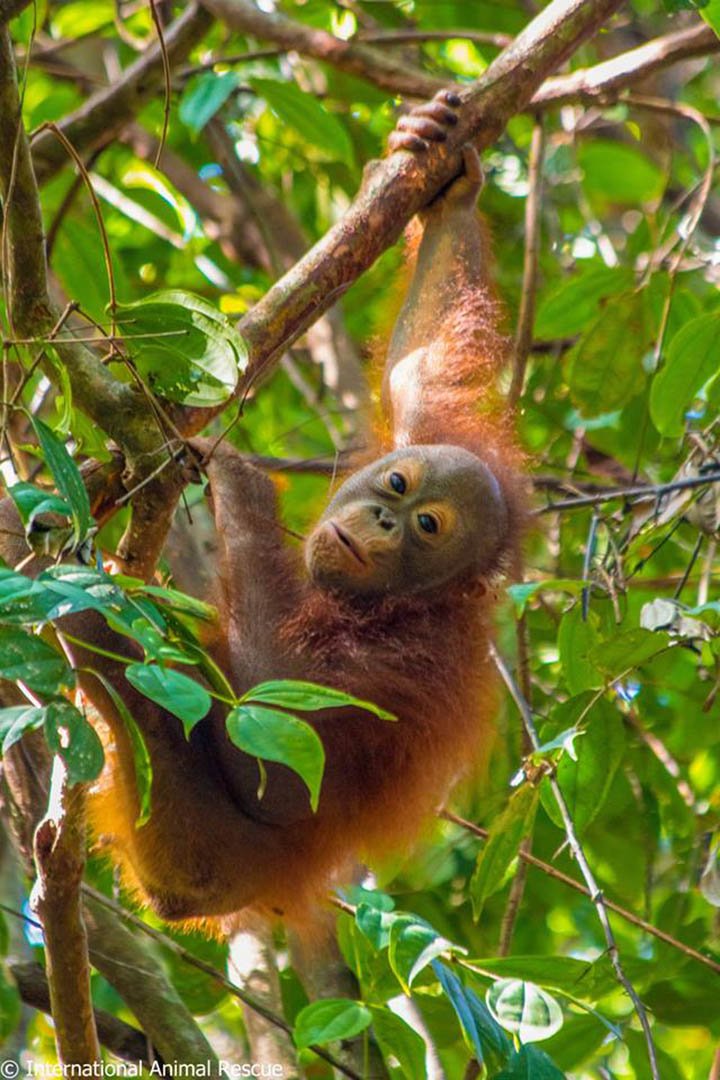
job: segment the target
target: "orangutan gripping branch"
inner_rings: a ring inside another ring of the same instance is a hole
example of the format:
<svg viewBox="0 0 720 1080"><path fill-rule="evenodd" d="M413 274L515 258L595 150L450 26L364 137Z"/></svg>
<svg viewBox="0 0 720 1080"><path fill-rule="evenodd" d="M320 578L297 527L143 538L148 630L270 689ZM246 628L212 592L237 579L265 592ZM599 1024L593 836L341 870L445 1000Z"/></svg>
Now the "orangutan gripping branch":
<svg viewBox="0 0 720 1080"><path fill-rule="evenodd" d="M360 857L368 859L408 843L474 757L488 733L494 702L488 648L493 604L492 582L517 545L521 507L516 450L495 381L506 354L498 304L486 276L485 241L474 207L482 179L476 152L467 149L462 174L424 211L413 279L389 346L382 391L384 418L377 460L358 469L338 488L305 545L303 561L284 544L272 482L223 443L206 459L223 584L221 659L238 695L265 679L304 678L371 701L398 717L394 724L353 706L311 714L310 720L325 745L326 765L317 813L300 778L285 766L269 764L266 790L258 797L258 763L231 744L219 706L185 738L180 722L134 690L124 677L122 664L76 649L75 662L97 668L122 696L143 733L153 763L153 810L148 822L137 828L138 803L130 738L101 682L88 676L83 687L112 730L110 776L94 806L96 828L111 840L132 881L158 914L168 919L221 916L247 909L300 922ZM390 141L394 151L421 153L455 121L456 96L446 92L402 122ZM132 645L85 614L84 637L108 651L136 657ZM207 455L211 441L198 439L195 449Z"/></svg>

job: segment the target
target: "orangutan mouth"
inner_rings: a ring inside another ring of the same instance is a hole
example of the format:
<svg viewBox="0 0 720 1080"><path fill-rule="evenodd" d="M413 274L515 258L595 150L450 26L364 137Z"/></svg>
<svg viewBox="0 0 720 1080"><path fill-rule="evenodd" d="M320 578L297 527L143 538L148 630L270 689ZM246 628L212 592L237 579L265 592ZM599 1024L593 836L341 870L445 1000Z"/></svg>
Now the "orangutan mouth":
<svg viewBox="0 0 720 1080"><path fill-rule="evenodd" d="M332 522L332 527L341 544L348 549L357 562L364 566L366 565L366 561L361 554L349 535L334 522Z"/></svg>

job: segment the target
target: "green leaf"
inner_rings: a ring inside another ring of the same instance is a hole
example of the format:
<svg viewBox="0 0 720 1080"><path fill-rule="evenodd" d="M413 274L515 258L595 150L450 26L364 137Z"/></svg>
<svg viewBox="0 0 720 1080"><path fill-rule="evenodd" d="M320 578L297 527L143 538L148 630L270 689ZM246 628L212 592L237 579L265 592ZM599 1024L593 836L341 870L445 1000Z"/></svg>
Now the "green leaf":
<svg viewBox="0 0 720 1080"><path fill-rule="evenodd" d="M577 833L581 835L603 807L625 748L624 728L620 715L607 700L601 698L593 705L584 735L577 743L577 761L564 754L557 766L556 777L566 802ZM543 805L554 822L562 828L562 821L553 796L544 782L543 787ZM587 698L583 697L571 703L564 703L563 709L581 715L587 707Z"/></svg>
<svg viewBox="0 0 720 1080"><path fill-rule="evenodd" d="M574 695L588 689L597 689L603 685L603 679L595 663L590 660L589 655L598 641L597 626L599 621L593 611L588 612L587 619L583 620L581 606L577 604L563 615L558 634L558 648L564 676L569 690Z"/></svg>
<svg viewBox="0 0 720 1080"><path fill-rule="evenodd" d="M609 676L621 676L622 674L638 667L670 646L670 638L667 633L640 628L636 628L616 634L611 640L596 643L588 652L588 661Z"/></svg>
<svg viewBox="0 0 720 1080"><path fill-rule="evenodd" d="M522 1047L515 1053L502 1071L495 1074L493 1080L565 1080L565 1075L544 1052L531 1045Z"/></svg>
<svg viewBox="0 0 720 1080"><path fill-rule="evenodd" d="M74 674L62 655L40 638L26 633L18 629L0 626L0 677L12 681L19 681L40 694L53 696L74 685Z"/></svg>
<svg viewBox="0 0 720 1080"><path fill-rule="evenodd" d="M211 706L211 699L206 689L189 676L170 668L155 664L130 664L125 670L126 679L142 694L182 720L187 737L196 724L206 716Z"/></svg>
<svg viewBox="0 0 720 1080"><path fill-rule="evenodd" d="M206 302L191 294L167 289L132 304L118 305L116 312L118 325L126 336L125 344L141 375L155 392L171 400L200 407L221 404L229 399L247 362L247 349L242 339L229 321Z"/></svg>
<svg viewBox="0 0 720 1080"><path fill-rule="evenodd" d="M44 622L56 604L56 597L38 582L8 568L0 566L0 622L10 625Z"/></svg>
<svg viewBox="0 0 720 1080"><path fill-rule="evenodd" d="M292 711L317 711L327 709L346 707L360 708L384 720L393 721L397 719L394 715L369 702L337 690L309 682L288 679L267 682L257 685L243 695L241 701L259 702L270 705L276 705Z"/></svg>
<svg viewBox="0 0 720 1080"><path fill-rule="evenodd" d="M524 1043L540 1041L548 1038L561 1028L563 1023L562 1011L554 998L546 992L532 983L513 979L504 979L496 982L489 988L486 997L486 1002L491 1013L501 1026L515 1035Z"/></svg>
<svg viewBox="0 0 720 1080"><path fill-rule="evenodd" d="M112 701L127 730L131 742L139 807L139 814L135 824L138 829L149 820L151 813L151 801L153 770L150 755L144 738L137 724L122 698L113 685L102 673L93 668L93 674L102 684Z"/></svg>
<svg viewBox="0 0 720 1080"><path fill-rule="evenodd" d="M701 8L700 13L702 17L712 28L718 37L720 37L720 0L711 0L706 5L698 4L697 6Z"/></svg>
<svg viewBox="0 0 720 1080"><path fill-rule="evenodd" d="M665 186L665 173L637 147L595 136L582 142L578 152L578 161L584 173L583 185L589 193L605 202L632 204L655 201L661 196Z"/></svg>
<svg viewBox="0 0 720 1080"><path fill-rule="evenodd" d="M232 71L219 74L213 71L207 71L189 80L184 89L179 106L179 116L181 121L194 132L200 132L225 103L238 86L240 81L238 75Z"/></svg>
<svg viewBox="0 0 720 1080"><path fill-rule="evenodd" d="M660 434L672 437L682 436L685 425L685 413L695 397L707 382L718 375L720 368L720 312L712 312L693 319L676 333L669 345L665 362L653 379L650 394L650 411L653 422Z"/></svg>
<svg viewBox="0 0 720 1080"><path fill-rule="evenodd" d="M521 841L532 829L539 795L537 789L528 783L513 794L503 812L494 820L487 840L480 852L469 887L474 919L478 921L486 899L503 885L511 865L516 858Z"/></svg>
<svg viewBox="0 0 720 1080"><path fill-rule="evenodd" d="M405 1076L414 1080L426 1080L426 1049L424 1039L400 1017L384 1006L370 1005L373 1030L385 1061L396 1059Z"/></svg>
<svg viewBox="0 0 720 1080"><path fill-rule="evenodd" d="M69 502L32 484L24 482L20 482L13 485L7 490L14 503L28 533L37 515L47 513L55 513L71 517L71 508Z"/></svg>
<svg viewBox="0 0 720 1080"><path fill-rule="evenodd" d="M37 730L44 724L46 709L41 707L19 705L0 709L0 754L5 754L28 731Z"/></svg>
<svg viewBox="0 0 720 1080"><path fill-rule="evenodd" d="M557 338L572 337L583 332L591 321L598 316L603 300L607 297L626 292L632 288L634 276L632 270L622 267L607 267L602 262L578 262L572 276L563 278L561 282L555 284L552 291L540 300L534 328L535 337L541 340L552 340Z"/></svg>
<svg viewBox="0 0 720 1080"><path fill-rule="evenodd" d="M632 292L613 299L590 325L567 356L567 379L574 400L586 416L595 416L621 407L642 390L646 379L642 361L652 344L652 324L648 318L645 298L642 292Z"/></svg>
<svg viewBox="0 0 720 1080"><path fill-rule="evenodd" d="M350 1039L369 1027L372 1017L369 1009L359 1002L348 999L324 999L310 1004L301 1010L296 1019L293 1034L294 1041L298 1049L305 1049L313 1045L324 1045L340 1039Z"/></svg>
<svg viewBox="0 0 720 1080"><path fill-rule="evenodd" d="M548 592L564 592L573 595L578 595L586 586L586 582L577 579L551 578L544 580L512 584L508 586L507 591L513 601L517 617L520 618L524 614L528 601L537 594Z"/></svg>
<svg viewBox="0 0 720 1080"><path fill-rule="evenodd" d="M470 962L474 968L492 974L497 979L509 978L522 980L565 993L584 1000L594 1000L609 993L615 988L617 980L607 956L602 955L592 962L564 956L545 955L519 955L508 957L473 958Z"/></svg>
<svg viewBox="0 0 720 1080"><path fill-rule="evenodd" d="M389 951L389 961L392 969L406 993L410 993L411 986L419 974L439 955L452 950L463 951L438 934L436 930L428 924L411 915L398 915L390 928Z"/></svg>
<svg viewBox="0 0 720 1080"><path fill-rule="evenodd" d="M299 775L308 788L313 812L317 810L325 762L325 752L320 738L309 724L283 712L253 704L241 704L229 712L226 721L227 733L232 743L240 749L262 760L270 760L287 766Z"/></svg>
<svg viewBox="0 0 720 1080"><path fill-rule="evenodd" d="M86 537L92 523L92 517L88 495L78 467L64 445L44 422L32 416L31 421L47 464L59 493L69 504L73 525L75 546L79 545Z"/></svg>
<svg viewBox="0 0 720 1080"><path fill-rule="evenodd" d="M388 946L390 939L390 933L392 926L397 919L403 917L391 910L383 910L367 903L359 903L356 909L355 917L358 927L377 950L382 950Z"/></svg>
<svg viewBox="0 0 720 1080"><path fill-rule="evenodd" d="M210 622L214 621L217 616L217 609L212 605L172 588L149 585L142 585L141 592L156 598L178 613L203 621Z"/></svg>
<svg viewBox="0 0 720 1080"><path fill-rule="evenodd" d="M69 784L88 782L97 778L102 770L104 763L104 751L98 735L82 713L70 701L51 702L46 709L45 732L47 743L53 753L59 754L66 766Z"/></svg>
<svg viewBox="0 0 720 1080"><path fill-rule="evenodd" d="M252 77L248 81L255 92L264 99L272 111L282 123L294 129L300 137L320 151L325 160L341 161L352 167L354 163L353 146L346 128L340 119L326 110L322 104L309 93L302 91L295 83Z"/></svg>
<svg viewBox="0 0 720 1080"><path fill-rule="evenodd" d="M433 969L441 985L457 1016L464 1034L478 1062L487 1066L490 1075L495 1075L495 1070L506 1063L512 1052L512 1044L505 1033L495 1020L485 1005L477 996L472 989L466 988L454 974L444 965L436 960L433 964Z"/></svg>

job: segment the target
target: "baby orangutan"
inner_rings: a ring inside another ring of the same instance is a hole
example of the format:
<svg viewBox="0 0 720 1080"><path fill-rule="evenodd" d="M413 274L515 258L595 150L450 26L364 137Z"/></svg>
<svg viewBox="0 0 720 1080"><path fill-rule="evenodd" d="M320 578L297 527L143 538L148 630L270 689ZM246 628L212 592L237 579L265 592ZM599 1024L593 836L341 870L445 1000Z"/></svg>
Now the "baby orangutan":
<svg viewBox="0 0 720 1080"><path fill-rule="evenodd" d="M95 827L111 841L130 879L159 915L169 920L226 916L244 909L301 923L360 858L369 859L409 844L487 739L493 710L493 680L488 652L494 603L492 584L519 542L522 497L511 425L495 384L507 350L499 325L501 312L488 279L484 235L474 207L482 178L475 150L465 150L464 171L421 215L422 234L409 291L390 342L381 396L385 418L378 459L354 472L337 490L305 545L304 565L285 544L272 481L222 442L206 460L223 586L221 660L238 694L267 679L305 679L372 701L398 718L392 723L354 706L303 714L324 742L326 765L317 813L312 811L306 787L291 769L268 762L266 790L258 797L258 762L231 744L220 705L185 738L181 722L129 686L120 663L75 648L75 661L100 670L129 707L146 741L153 765L152 815L140 828L132 750L128 733L103 684L88 675L83 688L112 730L110 779L96 800ZM454 122L459 99L447 91L403 121L390 142L395 151L420 154ZM84 638L108 652L137 658L134 647L91 614L82 614ZM211 440L195 440L194 448L207 456Z"/></svg>

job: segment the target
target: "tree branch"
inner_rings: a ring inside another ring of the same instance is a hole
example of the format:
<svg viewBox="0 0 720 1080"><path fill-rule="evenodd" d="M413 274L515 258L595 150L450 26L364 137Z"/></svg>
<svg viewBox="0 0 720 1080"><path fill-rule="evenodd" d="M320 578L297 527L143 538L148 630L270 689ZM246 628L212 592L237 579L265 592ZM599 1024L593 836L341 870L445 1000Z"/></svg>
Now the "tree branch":
<svg viewBox="0 0 720 1080"><path fill-rule="evenodd" d="M96 1031L90 991L90 971L87 936L82 914L80 890L85 864L85 788L81 785L70 786L63 760L55 755L48 813L38 826L34 840L35 862L38 876L33 889L32 905L42 925L46 956L48 982L58 1057L61 1064L91 1065L100 1059L100 1049Z"/></svg>
<svg viewBox="0 0 720 1080"><path fill-rule="evenodd" d="M90 96L81 107L58 122L57 126L80 154L107 145L138 112L162 90L164 83L163 55L160 43L155 42L128 68L117 82ZM192 2L179 18L167 29L164 38L168 62L172 65L184 61L192 49L204 36L212 21L207 11ZM42 184L46 182L68 163L67 154L51 132L45 131L33 143L33 154L38 182Z"/></svg>
<svg viewBox="0 0 720 1080"><path fill-rule="evenodd" d="M380 50L357 41L345 41L323 30L294 21L278 13L263 13L249 0L202 0L204 6L229 27L237 32L272 42L284 51L296 51L303 55L328 63L340 70L365 79L393 94L401 94L416 97L430 97L448 82L405 66L395 57L386 55Z"/></svg>
<svg viewBox="0 0 720 1080"><path fill-rule="evenodd" d="M94 1014L99 1040L104 1047L117 1057L130 1062L143 1064L146 1068L150 1068L153 1058L149 1052L148 1037L139 1029L103 1010L97 1009ZM51 1015L51 1000L47 978L41 965L33 963L10 963L9 969L18 989L22 1001L31 1008Z"/></svg>
<svg viewBox="0 0 720 1080"><path fill-rule="evenodd" d="M367 172L363 186L348 212L298 264L278 282L238 325L250 346L251 360L242 389L246 389L262 370L364 272L384 250L394 242L411 216L429 201L460 169L460 147L471 140L481 149L492 144L511 117L524 108L546 75L564 61L580 43L592 35L621 4L621 0L553 0L496 60L472 88L461 95L465 105L447 143L433 145L421 159L401 150ZM221 0L234 10L237 0Z"/></svg>
<svg viewBox="0 0 720 1080"><path fill-rule="evenodd" d="M531 105L536 108L554 107L567 103L591 100L612 95L635 85L657 71L683 60L706 55L720 50L720 40L709 25L699 21L695 26L657 38L590 68L579 69L571 74L548 79L532 98Z"/></svg>

